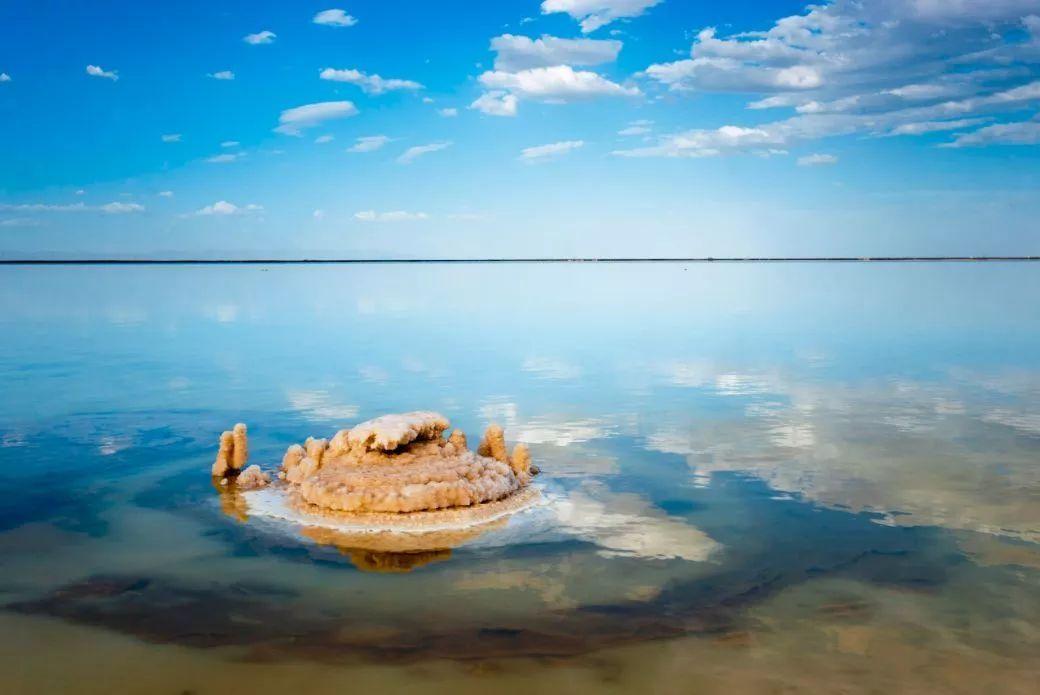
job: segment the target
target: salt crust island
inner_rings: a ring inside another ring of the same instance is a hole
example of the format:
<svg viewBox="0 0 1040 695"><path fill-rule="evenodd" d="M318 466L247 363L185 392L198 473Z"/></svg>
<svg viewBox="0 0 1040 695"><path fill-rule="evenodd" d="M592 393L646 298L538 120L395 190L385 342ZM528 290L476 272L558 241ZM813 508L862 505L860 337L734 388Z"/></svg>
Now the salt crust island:
<svg viewBox="0 0 1040 695"><path fill-rule="evenodd" d="M290 507L307 515L338 519L384 529L444 527L490 519L523 507L534 493L527 486L539 470L532 464L526 444L517 444L509 455L501 426L491 424L475 452L468 449L465 433L457 429L445 438L450 422L436 412L419 411L381 416L336 433L330 440L311 438L287 448L274 488L283 489ZM272 478L255 465L245 467L248 456L247 428L241 423L220 436L220 447L211 471L217 485L243 491L268 487Z"/></svg>

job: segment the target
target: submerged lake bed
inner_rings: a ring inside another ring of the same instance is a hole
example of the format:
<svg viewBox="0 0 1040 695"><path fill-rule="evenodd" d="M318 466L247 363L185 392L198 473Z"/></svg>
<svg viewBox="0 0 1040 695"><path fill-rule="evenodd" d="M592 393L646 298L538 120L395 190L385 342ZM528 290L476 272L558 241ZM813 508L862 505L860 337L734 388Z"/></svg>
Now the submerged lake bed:
<svg viewBox="0 0 1040 695"><path fill-rule="evenodd" d="M1040 672L1040 280L1035 263L529 264L154 266L12 267L0 268L0 377L5 385L0 415L0 688L6 692L264 692L421 687L434 692L521 691L816 692L1032 692ZM532 452L542 503L441 548L395 552L274 520L212 484L208 474L221 430L248 422L252 463L274 472L287 446L386 413L434 409L474 436L493 421Z"/></svg>

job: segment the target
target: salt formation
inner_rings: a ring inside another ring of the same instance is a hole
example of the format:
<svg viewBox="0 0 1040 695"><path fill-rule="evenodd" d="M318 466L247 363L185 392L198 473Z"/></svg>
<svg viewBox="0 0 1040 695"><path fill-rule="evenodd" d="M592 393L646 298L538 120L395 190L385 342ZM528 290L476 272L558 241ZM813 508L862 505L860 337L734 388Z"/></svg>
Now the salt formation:
<svg viewBox="0 0 1040 695"><path fill-rule="evenodd" d="M243 470L241 474L236 478L235 483L239 489L257 489L266 486L270 481L270 476L262 471L259 466L254 464Z"/></svg>
<svg viewBox="0 0 1040 695"><path fill-rule="evenodd" d="M527 486L533 474L528 451L524 445L518 443L511 458L507 453L503 430L495 424L489 427L477 452L468 451L465 434L456 429L447 440L443 436L450 426L449 420L436 413L420 411L379 417L338 433L329 441L310 438L302 445L291 445L283 458L280 477L288 483L294 496L302 503L322 511L361 513L404 513L469 507L507 498Z"/></svg>
<svg viewBox="0 0 1040 695"><path fill-rule="evenodd" d="M270 476L262 471L258 465L245 467L248 457L248 443L247 428L244 423L237 423L231 431L226 431L221 434L217 457L211 469L212 476L220 481L220 485L226 485L233 480L238 489L254 489L263 487L270 482Z"/></svg>

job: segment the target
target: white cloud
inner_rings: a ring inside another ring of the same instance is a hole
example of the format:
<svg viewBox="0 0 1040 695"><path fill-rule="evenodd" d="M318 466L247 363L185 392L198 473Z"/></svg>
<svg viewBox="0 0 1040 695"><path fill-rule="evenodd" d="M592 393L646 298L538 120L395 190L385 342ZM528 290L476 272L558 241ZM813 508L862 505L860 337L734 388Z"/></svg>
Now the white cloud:
<svg viewBox="0 0 1040 695"><path fill-rule="evenodd" d="M362 153L375 151L380 149L393 140L386 135L378 135L376 136L365 136L357 138L356 143L346 151L354 153Z"/></svg>
<svg viewBox="0 0 1040 695"><path fill-rule="evenodd" d="M722 36L712 26L699 31L687 59L648 66L644 75L672 91L757 93L762 96L748 105L753 109L794 109L797 116L744 130L759 131L770 146L856 133L913 135L964 128L966 120L1008 114L1040 99L1040 21L1022 17L1040 6L1038 0L1000 0L996 2L939 2L935 0L860 2L851 0L808 5L804 13L778 19L770 29ZM624 152L631 156L702 156L761 147L752 136L735 145L721 129L699 129L662 137L657 146ZM1028 127L1012 129L1027 140ZM1023 28L1030 39L1022 39Z"/></svg>
<svg viewBox="0 0 1040 695"><path fill-rule="evenodd" d="M280 114L279 125L274 132L299 136L303 129L315 126L326 121L355 115L359 112L351 101L330 101L309 104L285 110Z"/></svg>
<svg viewBox="0 0 1040 695"><path fill-rule="evenodd" d="M162 142L167 143L173 143L180 142L182 135L179 133L173 133L171 134L165 134L161 135Z"/></svg>
<svg viewBox="0 0 1040 695"><path fill-rule="evenodd" d="M167 190L163 190L165 191L161 191L157 194L161 197L170 198L174 197L174 195L173 191Z"/></svg>
<svg viewBox="0 0 1040 695"><path fill-rule="evenodd" d="M366 222L403 222L416 221L428 219L428 215L423 212L391 211L385 212L379 212L371 210L355 212L354 218L359 221Z"/></svg>
<svg viewBox="0 0 1040 695"><path fill-rule="evenodd" d="M320 136L315 139L315 143L319 144L323 144L334 141L334 136L327 134Z"/></svg>
<svg viewBox="0 0 1040 695"><path fill-rule="evenodd" d="M582 374L581 367L562 360L552 358L535 356L526 358L520 368L525 372L532 373L539 378L553 380L568 380L580 378Z"/></svg>
<svg viewBox="0 0 1040 695"><path fill-rule="evenodd" d="M490 115L503 116L516 116L519 99L532 99L550 103L562 103L579 99L607 96L637 96L642 94L637 87L626 87L608 80L597 74L589 71L577 71L567 65L548 66L511 72L497 70L484 72L479 78L480 83L489 91L473 102L470 107Z"/></svg>
<svg viewBox="0 0 1040 695"><path fill-rule="evenodd" d="M140 212L145 210L144 206L136 203L111 202L101 206L100 210L107 214L122 214Z"/></svg>
<svg viewBox="0 0 1040 695"><path fill-rule="evenodd" d="M618 131L617 135L628 137L649 134L651 130L652 121L642 120L632 122L626 127Z"/></svg>
<svg viewBox="0 0 1040 695"><path fill-rule="evenodd" d="M257 33L247 35L242 39L247 43L253 45L271 44L278 36L273 32L268 30L264 30Z"/></svg>
<svg viewBox="0 0 1040 695"><path fill-rule="evenodd" d="M1031 145L1040 144L1040 121L1031 121L1006 123L987 126L973 132L959 135L952 142L942 145L946 147L957 148L972 146L997 145Z"/></svg>
<svg viewBox="0 0 1040 695"><path fill-rule="evenodd" d="M603 484L587 483L559 500L551 507L560 529L597 545L602 555L659 559L682 559L694 562L707 562L722 549L722 545L681 517L669 516L642 497L634 493L614 493Z"/></svg>
<svg viewBox="0 0 1040 695"><path fill-rule="evenodd" d="M601 96L635 96L641 94L637 87L626 87L610 81L593 72L585 71L576 71L567 64L549 67L535 68L515 72L487 71L478 78L482 85L492 90L506 90L521 98L529 98L550 101L565 101L573 99Z"/></svg>
<svg viewBox="0 0 1040 695"><path fill-rule="evenodd" d="M235 73L230 70L217 71L219 72L211 73L209 76L217 80L229 81L235 79Z"/></svg>
<svg viewBox="0 0 1040 695"><path fill-rule="evenodd" d="M492 91L482 95L472 102L469 108L477 110L488 115L507 117L511 117L517 115L518 105L518 100L516 96L503 91Z"/></svg>
<svg viewBox="0 0 1040 695"><path fill-rule="evenodd" d="M144 211L144 206L134 203L125 203L116 201L97 206L89 206L81 202L68 204L31 203L11 204L0 204L0 211L37 212L101 212L113 214Z"/></svg>
<svg viewBox="0 0 1040 695"><path fill-rule="evenodd" d="M628 150L614 151L615 155L634 157L655 156L694 157L717 156L725 152L746 150L781 145L785 142L786 135L766 127L750 128L735 126L723 126L714 130L697 129L663 138L658 145Z"/></svg>
<svg viewBox="0 0 1040 695"><path fill-rule="evenodd" d="M292 409L298 411L307 419L315 421L334 421L340 423L355 418L361 410L355 405L339 403L328 392L316 390L314 391L290 391L286 394Z"/></svg>
<svg viewBox="0 0 1040 695"><path fill-rule="evenodd" d="M658 4L663 0L544 0L541 5L542 14L559 13L566 13L579 22L583 33L590 33L618 19L631 18L639 16L649 8Z"/></svg>
<svg viewBox="0 0 1040 695"><path fill-rule="evenodd" d="M237 141L230 140L224 141L219 144L223 148L234 148L239 146L241 144Z"/></svg>
<svg viewBox="0 0 1040 695"><path fill-rule="evenodd" d="M227 216L262 211L263 207L255 204L251 204L241 207L227 201L221 200L195 211L194 215L201 216Z"/></svg>
<svg viewBox="0 0 1040 695"><path fill-rule="evenodd" d="M400 163L409 163L421 156L434 152L446 149L451 146L452 142L440 142L408 148L397 160Z"/></svg>
<svg viewBox="0 0 1040 695"><path fill-rule="evenodd" d="M87 65L85 71L87 75L109 79L113 81L118 80L118 76L116 71L107 71L96 65Z"/></svg>
<svg viewBox="0 0 1040 695"><path fill-rule="evenodd" d="M11 82L12 78L6 73L0 73L0 83Z"/></svg>
<svg viewBox="0 0 1040 695"><path fill-rule="evenodd" d="M455 108L443 108L438 110L438 114L443 117L448 118L452 118L458 116L458 110Z"/></svg>
<svg viewBox="0 0 1040 695"><path fill-rule="evenodd" d="M0 204L0 211L50 212L72 212L87 211L91 209L83 203L67 204L26 203L20 204Z"/></svg>
<svg viewBox="0 0 1040 695"><path fill-rule="evenodd" d="M494 65L494 69L510 72L539 67L549 67L558 65L591 66L615 61L623 43L617 40L567 39L544 35L536 40L528 37L506 34L492 38L490 48L497 53Z"/></svg>
<svg viewBox="0 0 1040 695"><path fill-rule="evenodd" d="M355 69L343 69L325 68L320 71L319 77L323 80L342 82L358 85L366 93L376 95L383 94L390 91L407 90L418 90L423 88L422 84L409 80L392 78L385 79L376 74L367 74Z"/></svg>
<svg viewBox="0 0 1040 695"><path fill-rule="evenodd" d="M9 218L0 220L0 227L7 228L15 228L34 227L41 226L42 223L38 220L30 218Z"/></svg>
<svg viewBox="0 0 1040 695"><path fill-rule="evenodd" d="M341 27L349 27L357 24L358 20L341 9L329 9L317 13L313 18L313 23L321 25Z"/></svg>
<svg viewBox="0 0 1040 695"><path fill-rule="evenodd" d="M958 119L946 121L931 121L904 123L896 127L890 131L889 135L919 135L936 132L945 132L964 129L978 125L989 119L982 118L969 118L967 119Z"/></svg>
<svg viewBox="0 0 1040 695"><path fill-rule="evenodd" d="M560 156L580 148L584 146L584 141L578 140L576 141L564 141L526 148L521 151L520 160L531 163Z"/></svg>
<svg viewBox="0 0 1040 695"><path fill-rule="evenodd" d="M223 153L212 156L206 159L207 162L220 164L233 162L245 156L245 153L239 152L233 153Z"/></svg>
<svg viewBox="0 0 1040 695"><path fill-rule="evenodd" d="M798 158L797 163L800 166L810 166L831 165L835 164L839 161L837 156L829 154L815 153Z"/></svg>

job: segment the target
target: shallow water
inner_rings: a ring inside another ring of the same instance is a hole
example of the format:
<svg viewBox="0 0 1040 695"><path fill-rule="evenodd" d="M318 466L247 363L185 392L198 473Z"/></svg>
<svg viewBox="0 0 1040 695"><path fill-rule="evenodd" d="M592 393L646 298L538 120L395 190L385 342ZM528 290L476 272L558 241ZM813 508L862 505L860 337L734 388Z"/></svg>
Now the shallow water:
<svg viewBox="0 0 1040 695"><path fill-rule="evenodd" d="M334 692L346 687L476 691L832 692L1033 692L1040 668L1040 266L1027 264L541 265L0 268L0 466L0 692ZM219 432L239 420L250 424L251 462L274 468L287 445L388 411L438 409L473 437L491 420L531 446L545 503L431 550L394 552L252 514L248 502L216 491L207 476Z"/></svg>

